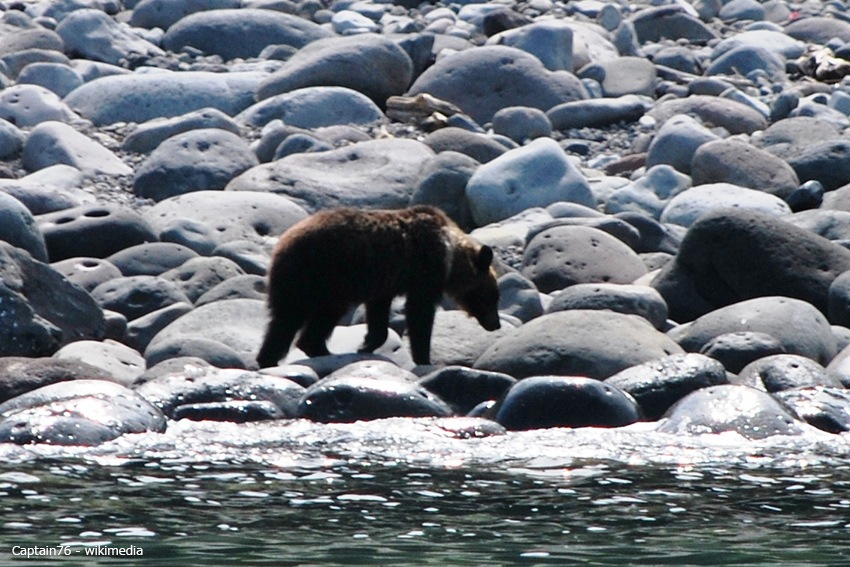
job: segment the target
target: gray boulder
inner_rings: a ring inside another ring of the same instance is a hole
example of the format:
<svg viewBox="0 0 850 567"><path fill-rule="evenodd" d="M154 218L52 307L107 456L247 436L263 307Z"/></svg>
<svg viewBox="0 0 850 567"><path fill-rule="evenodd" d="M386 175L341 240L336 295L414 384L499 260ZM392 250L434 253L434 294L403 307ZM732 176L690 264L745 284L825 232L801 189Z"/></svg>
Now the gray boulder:
<svg viewBox="0 0 850 567"><path fill-rule="evenodd" d="M111 151L65 123L54 121L40 123L31 131L23 148L23 163L28 170L34 171L60 164L69 165L87 174L130 175L133 170Z"/></svg>
<svg viewBox="0 0 850 567"><path fill-rule="evenodd" d="M222 9L232 9L240 7L240 0L140 0L133 8L129 23L133 26L150 29L157 28L165 30L178 21L188 15L200 11Z"/></svg>
<svg viewBox="0 0 850 567"><path fill-rule="evenodd" d="M67 104L54 93L43 87L36 85L16 84L0 91L0 118L20 128L29 128L46 121L55 121L68 122L77 117Z"/></svg>
<svg viewBox="0 0 850 567"><path fill-rule="evenodd" d="M689 114L697 116L704 123L708 123L724 128L733 134L750 133L767 128L767 119L755 109L742 103L726 98L704 95L693 95L680 99L671 99L658 103L647 114L660 122L665 122L673 116L681 114Z"/></svg>
<svg viewBox="0 0 850 567"><path fill-rule="evenodd" d="M383 120L384 116L379 107L364 94L346 87L321 86L301 88L267 98L248 108L236 117L237 122L255 127L263 126L273 120L282 120L286 125L298 128L313 129L336 125L372 125Z"/></svg>
<svg viewBox="0 0 850 567"><path fill-rule="evenodd" d="M141 124L126 137L122 145L122 149L138 153L150 153L165 140L173 136L193 130L215 128L228 131L234 134L240 134L239 125L225 113L214 108L204 108L171 118L162 118L150 120Z"/></svg>
<svg viewBox="0 0 850 567"><path fill-rule="evenodd" d="M0 240L19 248L24 249L32 255L34 259L44 262L48 260L47 250L44 238L36 223L35 219L28 209L19 201L10 195L0 192Z"/></svg>
<svg viewBox="0 0 850 567"><path fill-rule="evenodd" d="M785 199L800 186L800 182L796 173L786 162L770 153L747 143L733 140L716 140L700 145L693 155L691 166L691 175L694 185L700 185L723 182L758 190Z"/></svg>
<svg viewBox="0 0 850 567"><path fill-rule="evenodd" d="M553 295L552 300L546 308L547 313L577 309L585 309L608 310L620 313L636 315L643 317L657 329L661 330L665 326L667 319L667 306L660 294L654 289L647 286L606 283L581 283L570 286Z"/></svg>
<svg viewBox="0 0 850 567"><path fill-rule="evenodd" d="M73 11L58 24L56 31L63 40L65 53L78 57L117 65L138 64L153 56L165 55L162 50L135 33L127 26L119 23L101 10L92 8Z"/></svg>

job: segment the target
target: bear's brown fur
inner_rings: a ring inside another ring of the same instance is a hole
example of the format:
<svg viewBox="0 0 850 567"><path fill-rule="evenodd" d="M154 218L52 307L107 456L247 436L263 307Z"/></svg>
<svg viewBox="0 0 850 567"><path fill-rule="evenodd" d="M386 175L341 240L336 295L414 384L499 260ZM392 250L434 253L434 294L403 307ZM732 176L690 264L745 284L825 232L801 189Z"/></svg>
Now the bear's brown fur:
<svg viewBox="0 0 850 567"><path fill-rule="evenodd" d="M413 360L418 364L430 363L430 341L436 305L445 292L488 331L500 328L497 306L499 295L495 271L491 266L493 252L467 235L438 208L417 206L401 210L365 211L344 208L320 212L298 223L285 232L277 243L269 270L268 301L271 318L257 360L261 367L274 366L288 350L296 334L301 330L297 345L310 357L328 354L326 342L336 324L352 305L366 303L367 334L359 352L372 352L386 341L392 299L400 295L406 295L405 313Z"/></svg>

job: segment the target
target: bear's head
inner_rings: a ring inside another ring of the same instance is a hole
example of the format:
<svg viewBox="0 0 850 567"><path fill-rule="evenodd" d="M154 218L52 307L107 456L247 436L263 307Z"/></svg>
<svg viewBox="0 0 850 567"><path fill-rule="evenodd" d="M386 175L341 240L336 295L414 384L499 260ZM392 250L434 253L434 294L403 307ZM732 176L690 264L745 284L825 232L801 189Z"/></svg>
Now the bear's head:
<svg viewBox="0 0 850 567"><path fill-rule="evenodd" d="M474 317L485 330L492 331L500 329L500 320L498 311L499 293L496 272L492 265L493 251L489 246L483 245L467 237L456 243L446 289L447 293L470 315Z"/></svg>

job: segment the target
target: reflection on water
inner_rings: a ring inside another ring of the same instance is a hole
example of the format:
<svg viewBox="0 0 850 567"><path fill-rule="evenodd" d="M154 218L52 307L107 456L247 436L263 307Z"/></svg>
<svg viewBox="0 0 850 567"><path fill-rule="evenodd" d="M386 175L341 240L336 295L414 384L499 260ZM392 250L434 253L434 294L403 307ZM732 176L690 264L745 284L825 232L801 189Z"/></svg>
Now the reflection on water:
<svg viewBox="0 0 850 567"><path fill-rule="evenodd" d="M244 565L850 565L850 454L847 437L813 433L801 438L774 438L756 443L729 436L681 438L656 434L646 424L617 430L545 430L478 439L457 440L427 420L400 419L349 425L319 425L301 422L244 425L178 422L164 435L129 436L97 449L0 447L0 505L3 509L0 551L3 565L126 565L131 564ZM13 548L67 546L72 556L23 558L12 553ZM134 547L145 553L142 557L85 556L85 549Z"/></svg>

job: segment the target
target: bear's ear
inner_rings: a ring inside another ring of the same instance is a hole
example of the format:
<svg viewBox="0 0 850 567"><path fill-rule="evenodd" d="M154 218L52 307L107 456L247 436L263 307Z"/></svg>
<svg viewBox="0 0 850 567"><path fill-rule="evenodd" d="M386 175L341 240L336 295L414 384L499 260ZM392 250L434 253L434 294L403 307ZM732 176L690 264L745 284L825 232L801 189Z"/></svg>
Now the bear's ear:
<svg viewBox="0 0 850 567"><path fill-rule="evenodd" d="M485 272L489 271L490 265L493 259L493 250L489 246L483 245L479 251L475 259L475 267L480 272Z"/></svg>

